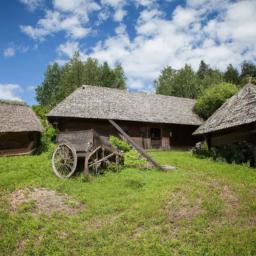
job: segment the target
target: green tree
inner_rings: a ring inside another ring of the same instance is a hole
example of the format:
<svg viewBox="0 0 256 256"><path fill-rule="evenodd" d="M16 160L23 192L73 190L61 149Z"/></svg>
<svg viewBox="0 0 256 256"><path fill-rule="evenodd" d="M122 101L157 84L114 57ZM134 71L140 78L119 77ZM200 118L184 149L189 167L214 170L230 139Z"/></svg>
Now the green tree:
<svg viewBox="0 0 256 256"><path fill-rule="evenodd" d="M198 71L197 70L197 74L200 79L204 79L205 78L211 74L212 70L208 64L207 64L202 60L201 60Z"/></svg>
<svg viewBox="0 0 256 256"><path fill-rule="evenodd" d="M251 62L245 61L244 61L241 66L241 70L240 83L242 86L249 82L255 83L256 85L256 65Z"/></svg>
<svg viewBox="0 0 256 256"><path fill-rule="evenodd" d="M234 65L230 64L229 64L224 74L224 80L227 82L232 83L238 85L239 85L240 81L239 77L239 73L237 69L232 66Z"/></svg>
<svg viewBox="0 0 256 256"><path fill-rule="evenodd" d="M52 107L56 102L56 96L58 92L59 88L59 84L62 73L62 68L56 63L52 64L54 65L48 65L47 69L44 76L44 80L42 84L36 88L36 98L38 102L41 106L47 106Z"/></svg>
<svg viewBox="0 0 256 256"><path fill-rule="evenodd" d="M44 106L48 106L51 108L62 100L83 84L116 88L124 89L126 88L125 81L125 77L124 72L120 64L115 67L116 68L111 68L106 62L100 65L96 59L89 58L84 62L82 62L80 57L79 52L76 52L72 58L62 68L58 66L58 64L49 65L45 74L44 80L42 84L36 88L36 97L40 105Z"/></svg>
<svg viewBox="0 0 256 256"><path fill-rule="evenodd" d="M122 89L126 89L126 85L125 83L126 79L124 71L121 65L119 63L114 69L113 71L114 73L115 78L114 83L115 88Z"/></svg>
<svg viewBox="0 0 256 256"><path fill-rule="evenodd" d="M223 77L222 73L218 70L217 69L213 69L207 64L202 60L201 60L197 73L197 75L199 79L199 83L200 91L202 92L207 88L223 81Z"/></svg>
<svg viewBox="0 0 256 256"><path fill-rule="evenodd" d="M206 89L202 95L198 98L195 105L194 110L198 115L204 119L206 119L210 117L225 101L236 93L237 93L238 89L236 85L229 83L221 83L216 85L215 85Z"/></svg>
<svg viewBox="0 0 256 256"><path fill-rule="evenodd" d="M160 94L178 96L176 97L196 98L198 94L200 91L198 78L196 74L193 70L190 65L185 65L183 68L177 71L172 69L171 67L166 67L161 73L158 79L155 81L156 93Z"/></svg>

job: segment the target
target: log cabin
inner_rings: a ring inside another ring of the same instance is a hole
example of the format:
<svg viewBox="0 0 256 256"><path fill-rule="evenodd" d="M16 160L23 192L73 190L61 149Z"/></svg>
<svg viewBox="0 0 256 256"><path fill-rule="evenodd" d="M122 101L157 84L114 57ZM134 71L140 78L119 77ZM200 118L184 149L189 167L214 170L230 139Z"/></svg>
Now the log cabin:
<svg viewBox="0 0 256 256"><path fill-rule="evenodd" d="M117 130L110 124L108 120L114 120L132 138L134 142L145 149L149 149L154 148L159 149L182 148L192 147L198 139L191 135L203 121L197 115L193 113L193 109L195 102L194 100L185 98L144 93L135 93L124 90L87 85L83 85L77 89L70 95L61 102L47 114L48 120L56 127L58 132L85 130L86 129L94 129L102 136L107 138L111 135L120 136Z"/></svg>
<svg viewBox="0 0 256 256"><path fill-rule="evenodd" d="M24 155L32 153L36 147L38 143L42 129L43 131L40 121L30 107L23 102L17 101L4 100L0 100L0 156Z"/></svg>
<svg viewBox="0 0 256 256"><path fill-rule="evenodd" d="M253 166L256 166L256 86L250 83L242 88L239 92L229 99L210 117L192 134L197 135L204 136L210 149L213 146L219 146L243 141L246 142L253 152L254 157Z"/></svg>

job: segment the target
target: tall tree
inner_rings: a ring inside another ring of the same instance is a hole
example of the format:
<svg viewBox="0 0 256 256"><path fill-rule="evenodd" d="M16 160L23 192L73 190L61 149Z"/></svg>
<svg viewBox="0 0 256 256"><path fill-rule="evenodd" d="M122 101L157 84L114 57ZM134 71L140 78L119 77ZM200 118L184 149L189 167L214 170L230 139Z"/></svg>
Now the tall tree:
<svg viewBox="0 0 256 256"><path fill-rule="evenodd" d="M154 81L155 86L157 95L158 94L167 95L173 95L173 84L174 78L176 74L176 70L169 66L167 66L162 70L160 75L158 79Z"/></svg>
<svg viewBox="0 0 256 256"><path fill-rule="evenodd" d="M246 61L244 61L241 66L241 70L240 83L242 86L249 82L255 83L256 85L256 65L254 63Z"/></svg>
<svg viewBox="0 0 256 256"><path fill-rule="evenodd" d="M58 103L83 84L110 87L124 89L126 88L125 81L125 77L124 72L120 64L115 67L116 68L111 68L106 62L100 65L96 59L89 58L84 62L82 62L80 57L79 52L76 52L72 58L62 68L57 65L59 64L50 65L46 71L45 78L42 84L36 88L36 96L38 101L40 105L52 107Z"/></svg>
<svg viewBox="0 0 256 256"><path fill-rule="evenodd" d="M239 85L240 81L239 77L239 73L237 69L232 66L234 65L230 64L229 64L224 74L224 80L229 83L233 83L234 84Z"/></svg>
<svg viewBox="0 0 256 256"><path fill-rule="evenodd" d="M118 64L114 69L113 71L114 73L115 79L114 83L114 87L120 89L124 89L126 88L126 84L125 83L126 79L124 71L121 65L122 64Z"/></svg>
<svg viewBox="0 0 256 256"><path fill-rule="evenodd" d="M205 78L211 74L212 70L208 64L207 64L202 60L201 60L197 73L197 74L200 79L204 79Z"/></svg>
<svg viewBox="0 0 256 256"><path fill-rule="evenodd" d="M177 71L173 69L170 67L166 67L161 73L158 79L155 81L156 93L160 94L177 96L179 97L196 98L199 92L199 84L197 76L193 70L190 65L185 65L183 68Z"/></svg>
<svg viewBox="0 0 256 256"><path fill-rule="evenodd" d="M43 106L48 106L52 107L56 102L56 96L58 93L59 87L59 83L61 78L62 72L62 68L56 63L52 64L54 65L48 65L47 69L44 76L44 80L43 83L36 88L36 98L40 105Z"/></svg>

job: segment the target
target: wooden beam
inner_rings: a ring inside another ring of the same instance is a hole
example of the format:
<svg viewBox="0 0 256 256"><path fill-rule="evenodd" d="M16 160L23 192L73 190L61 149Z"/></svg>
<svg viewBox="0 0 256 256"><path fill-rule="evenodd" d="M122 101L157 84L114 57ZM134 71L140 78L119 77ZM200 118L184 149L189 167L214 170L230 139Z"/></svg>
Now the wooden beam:
<svg viewBox="0 0 256 256"><path fill-rule="evenodd" d="M142 155L145 159L153 164L156 168L161 170L165 170L164 168L149 156L143 148L136 144L128 134L114 121L112 120L108 120L117 130L117 131L121 133L126 140L136 149L138 153Z"/></svg>

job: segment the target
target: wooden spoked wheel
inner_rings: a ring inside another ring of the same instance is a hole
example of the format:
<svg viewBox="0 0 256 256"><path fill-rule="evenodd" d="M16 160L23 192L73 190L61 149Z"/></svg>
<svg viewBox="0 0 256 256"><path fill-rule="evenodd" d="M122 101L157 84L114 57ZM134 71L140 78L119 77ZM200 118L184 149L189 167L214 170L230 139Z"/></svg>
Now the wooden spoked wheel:
<svg viewBox="0 0 256 256"><path fill-rule="evenodd" d="M85 174L94 173L94 174L98 174L108 167L106 166L111 162L116 162L114 163L118 165L119 163L119 154L116 152L112 152L107 150L101 146L98 147L88 154L86 155L85 159L85 163L84 170Z"/></svg>
<svg viewBox="0 0 256 256"><path fill-rule="evenodd" d="M74 148L71 144L66 143L62 143L57 146L57 147L54 152L52 158L52 166L54 174L60 178L68 178L72 176L76 169L77 163L77 156L76 152Z"/></svg>

